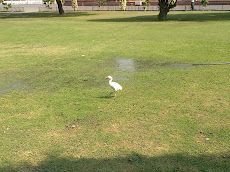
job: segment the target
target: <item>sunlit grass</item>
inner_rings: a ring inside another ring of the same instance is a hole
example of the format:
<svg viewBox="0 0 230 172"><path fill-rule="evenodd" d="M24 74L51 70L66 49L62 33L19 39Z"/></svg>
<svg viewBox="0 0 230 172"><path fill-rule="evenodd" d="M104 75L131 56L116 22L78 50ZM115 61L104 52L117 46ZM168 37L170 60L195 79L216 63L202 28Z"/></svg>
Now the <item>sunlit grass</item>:
<svg viewBox="0 0 230 172"><path fill-rule="evenodd" d="M229 109L230 104L229 87L229 65L204 66L193 66L194 63L214 63L229 62L230 49L229 12L170 12L166 22L157 22L157 12L79 12L67 13L64 17L60 17L55 13L26 13L20 14L0 13L0 60L0 156L0 171L155 171L227 171L229 163L230 122ZM117 94L116 100L109 96L111 89L104 78L109 75L113 76L115 80L123 86L123 90ZM119 67L118 59L129 59L127 70Z"/></svg>

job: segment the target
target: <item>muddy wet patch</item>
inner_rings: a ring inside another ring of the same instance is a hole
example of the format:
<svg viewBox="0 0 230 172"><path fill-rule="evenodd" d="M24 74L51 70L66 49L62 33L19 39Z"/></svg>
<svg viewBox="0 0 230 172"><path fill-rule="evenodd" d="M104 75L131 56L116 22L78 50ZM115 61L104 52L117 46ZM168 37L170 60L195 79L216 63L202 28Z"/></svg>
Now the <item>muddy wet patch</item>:
<svg viewBox="0 0 230 172"><path fill-rule="evenodd" d="M159 61L149 60L144 60L132 58L127 58L129 59L123 58L115 58L113 63L115 64L114 73L113 71L111 75L114 77L114 80L125 81L129 80L132 75L136 72L139 72L144 71L150 69L164 68L175 69L187 69L198 66L213 65L225 65L230 64L230 62L218 63L178 63L164 62L160 63Z"/></svg>
<svg viewBox="0 0 230 172"><path fill-rule="evenodd" d="M17 83L7 84L3 85L5 86L0 86L0 94L4 94L9 92L13 90L18 90L21 86L22 88L22 82L15 82Z"/></svg>
<svg viewBox="0 0 230 172"><path fill-rule="evenodd" d="M159 65L163 67L168 67L181 68L186 68L194 66L192 65L194 64L182 63L166 63Z"/></svg>
<svg viewBox="0 0 230 172"><path fill-rule="evenodd" d="M191 67L198 64L180 63L168 63L170 62L163 63L159 63L149 60L140 60L138 59L136 60L132 58L128 58L130 59L116 59L117 68L115 68L119 71L128 72L135 72L139 70L151 68L158 67L169 67L182 68Z"/></svg>
<svg viewBox="0 0 230 172"><path fill-rule="evenodd" d="M230 64L230 62L225 62L227 63L195 63L191 64L187 63L167 63L161 64L161 66L166 67L171 67L182 68L186 68L196 66L204 66L219 65L226 65Z"/></svg>
<svg viewBox="0 0 230 172"><path fill-rule="evenodd" d="M127 59L123 58L115 58L114 60L115 66L116 64L114 71L114 80L125 81L129 80L132 75L136 72L144 71L144 70L157 68L161 67L166 68L189 68L193 66L194 66L194 64L184 63L167 63L169 62L163 63L158 63L155 61L149 60L145 60L130 58ZM111 75L113 75L112 73Z"/></svg>
<svg viewBox="0 0 230 172"><path fill-rule="evenodd" d="M161 67L182 68L188 68L197 66L218 65L226 65L230 64L230 62L218 63L172 63L168 62L162 63L154 63L153 61L149 60L146 61L138 60L134 63L136 63L136 68L137 70L141 69L157 67Z"/></svg>
<svg viewBox="0 0 230 172"><path fill-rule="evenodd" d="M136 70L141 71L148 69L159 68L176 68L174 69L179 68L188 68L193 66L193 64L185 63L176 63L166 62L162 62L151 60L144 60L138 59L135 61L136 69Z"/></svg>

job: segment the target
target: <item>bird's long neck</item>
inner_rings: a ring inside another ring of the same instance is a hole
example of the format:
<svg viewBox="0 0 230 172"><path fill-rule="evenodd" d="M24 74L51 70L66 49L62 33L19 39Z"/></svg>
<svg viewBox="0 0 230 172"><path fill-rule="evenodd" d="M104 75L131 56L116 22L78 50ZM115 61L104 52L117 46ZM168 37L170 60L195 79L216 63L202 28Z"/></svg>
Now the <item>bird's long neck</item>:
<svg viewBox="0 0 230 172"><path fill-rule="evenodd" d="M114 79L110 79L109 82L110 83L112 83L112 80Z"/></svg>

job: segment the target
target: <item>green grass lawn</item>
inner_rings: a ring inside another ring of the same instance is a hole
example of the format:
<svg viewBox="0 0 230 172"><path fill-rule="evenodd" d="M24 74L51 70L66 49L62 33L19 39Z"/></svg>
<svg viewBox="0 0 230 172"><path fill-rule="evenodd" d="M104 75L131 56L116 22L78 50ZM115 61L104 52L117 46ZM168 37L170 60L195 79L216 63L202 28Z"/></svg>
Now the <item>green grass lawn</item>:
<svg viewBox="0 0 230 172"><path fill-rule="evenodd" d="M54 13L0 13L0 163L0 171L20 171L24 172L37 171L67 171L125 171L129 172L142 171L207 171L209 172L229 171L230 165L230 65L193 66L194 63L219 63L230 62L230 12L169 12L167 22L158 22L157 17L157 12L142 12L84 12L68 13L61 17ZM123 90L118 92L115 100L108 95L112 90L104 78L109 75L113 76L115 80L123 86Z"/></svg>

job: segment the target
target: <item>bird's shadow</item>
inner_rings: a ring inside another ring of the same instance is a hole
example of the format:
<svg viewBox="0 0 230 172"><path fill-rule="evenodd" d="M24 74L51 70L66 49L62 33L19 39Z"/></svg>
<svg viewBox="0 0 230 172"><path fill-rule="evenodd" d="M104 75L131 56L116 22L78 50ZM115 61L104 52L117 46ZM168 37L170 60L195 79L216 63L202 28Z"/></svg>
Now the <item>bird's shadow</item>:
<svg viewBox="0 0 230 172"><path fill-rule="evenodd" d="M110 95L106 95L104 96L99 96L96 98L107 99L114 98L114 96Z"/></svg>

